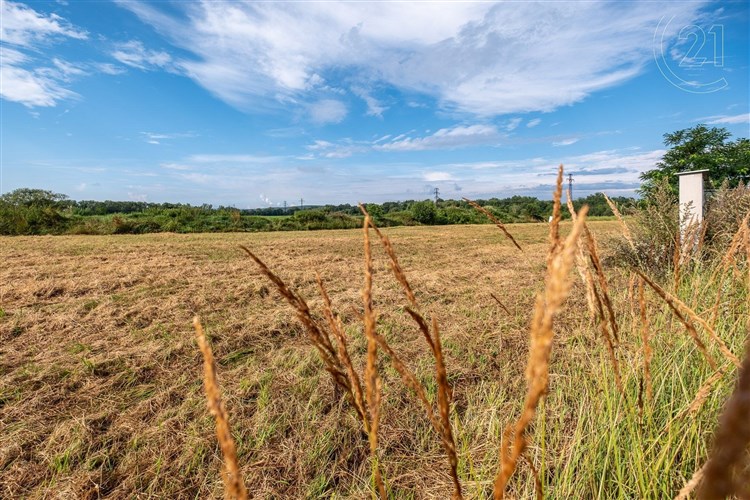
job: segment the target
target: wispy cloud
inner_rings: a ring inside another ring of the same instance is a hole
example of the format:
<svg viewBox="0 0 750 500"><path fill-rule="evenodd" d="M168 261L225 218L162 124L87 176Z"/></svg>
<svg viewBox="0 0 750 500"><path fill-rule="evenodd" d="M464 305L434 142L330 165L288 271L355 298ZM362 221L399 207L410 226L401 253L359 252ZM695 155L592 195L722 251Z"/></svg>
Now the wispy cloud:
<svg viewBox="0 0 750 500"><path fill-rule="evenodd" d="M57 101L79 97L76 93L65 88L64 82L54 78L50 72L42 69L28 69L22 66L29 59L19 51L0 45L0 58L3 62L1 69L2 73L3 84L0 88L0 95L4 99L20 103L27 107L48 107L55 106Z"/></svg>
<svg viewBox="0 0 750 500"><path fill-rule="evenodd" d="M323 140L316 140L305 148L312 153L311 159L315 158L340 159L347 158L357 153L368 151L371 146L365 142L356 142L349 139L345 139L336 143Z"/></svg>
<svg viewBox="0 0 750 500"><path fill-rule="evenodd" d="M576 137L570 137L572 138L567 138L552 142L552 146L558 147L562 146L566 146L574 144L580 140L580 138Z"/></svg>
<svg viewBox="0 0 750 500"><path fill-rule="evenodd" d="M504 197L515 195L533 195L548 199L552 193L557 167L561 161L575 177L574 194L579 197L601 190L613 195L633 195L639 184L639 173L653 168L663 155L665 150L642 151L633 147L552 158L536 157L515 160L457 163L397 163L385 161L349 163L345 166L308 167L304 161L287 158L277 164L260 162L252 155L247 155L246 162L200 162L195 159L217 156L209 154L179 159L169 164L162 164L164 174L172 177L177 184L173 190L195 193L201 196L200 200L216 203L235 203L239 206L257 206L261 196L273 201L274 205L304 198L306 203L353 203L357 201L391 201L397 199L424 199L429 197L429 187L438 186L444 198L466 196L471 198ZM332 148L336 144L319 141L321 150ZM245 155L236 155L238 160Z"/></svg>
<svg viewBox="0 0 750 500"><path fill-rule="evenodd" d="M526 127L531 128L535 127L540 124L542 120L540 118L536 118L527 122Z"/></svg>
<svg viewBox="0 0 750 500"><path fill-rule="evenodd" d="M230 163L235 164L239 163L252 164L262 164L275 163L285 159L281 156L270 155L266 156L262 155L242 154L196 154L188 157L188 161L198 163Z"/></svg>
<svg viewBox="0 0 750 500"><path fill-rule="evenodd" d="M400 136L390 141L373 146L375 150L390 151L418 151L434 149L449 149L480 145L494 145L499 143L504 137L494 125L475 124L466 126L462 125L441 129L430 135L419 137L404 137Z"/></svg>
<svg viewBox="0 0 750 500"><path fill-rule="evenodd" d="M0 42L0 56L3 84L0 89L0 96L7 100L17 102L29 107L53 107L58 101L78 97L76 93L66 88L65 84L82 70L58 58L45 64L40 62L44 47L69 39L83 40L89 36L85 31L77 28L61 17L55 14L44 15L20 3L0 0Z"/></svg>
<svg viewBox="0 0 750 500"><path fill-rule="evenodd" d="M510 132L514 130L520 125L523 120L522 118L518 117L509 120L505 125L505 129Z"/></svg>
<svg viewBox="0 0 750 500"><path fill-rule="evenodd" d="M451 173L438 171L433 171L431 172L425 172L423 175L424 180L428 182L435 182L452 181L456 180L454 176Z"/></svg>
<svg viewBox="0 0 750 500"><path fill-rule="evenodd" d="M142 70L155 69L168 69L172 68L172 58L167 52L148 49L139 40L133 40L117 44L111 56L123 64Z"/></svg>
<svg viewBox="0 0 750 500"><path fill-rule="evenodd" d="M329 124L340 123L346 116L348 111L344 103L338 100L332 99L322 99L309 105L309 111L311 119L314 123L322 125Z"/></svg>
<svg viewBox="0 0 750 500"><path fill-rule="evenodd" d="M0 39L5 43L23 47L27 47L36 44L49 41L54 38L72 38L82 40L89 36L85 31L74 26L57 14L42 14L23 4L4 0L0 0L0 17L2 21L0 29Z"/></svg>
<svg viewBox="0 0 750 500"><path fill-rule="evenodd" d="M700 122L711 125L724 124L745 124L750 123L750 113L743 113L736 115L718 115L700 118L692 121L696 122Z"/></svg>
<svg viewBox="0 0 750 500"><path fill-rule="evenodd" d="M257 109L272 100L306 106L320 98L321 89L309 83L333 71L350 73L356 81L373 82L427 95L441 103L443 108L485 116L534 111L548 111L580 101L593 92L617 85L640 74L652 58L654 12L673 18L667 38L696 18L706 2L605 2L485 3L463 2L447 3L215 2L207 0L182 3L180 14L146 2L121 0L117 2L166 35L171 43L191 53L191 57L175 61L182 71L224 101L244 109ZM340 110L330 120L343 118ZM377 107L371 107L373 116L378 116Z"/></svg>
<svg viewBox="0 0 750 500"><path fill-rule="evenodd" d="M162 141L169 140L189 138L192 138L198 135L192 132L174 133L145 132L141 132L142 137L147 143L156 145L161 144Z"/></svg>
<svg viewBox="0 0 750 500"><path fill-rule="evenodd" d="M380 101L372 96L367 90L362 87L354 86L351 91L357 96L364 100L367 106L367 115L378 117L382 117L382 114L389 109L388 107L383 105Z"/></svg>
<svg viewBox="0 0 750 500"><path fill-rule="evenodd" d="M0 96L7 100L17 102L27 107L51 107L63 100L76 99L81 96L67 87L75 80L98 72L112 75L122 73L123 69L111 63L95 62L72 62L59 57L50 56L51 46L73 40L88 40L89 32L75 26L65 19L55 13L45 14L37 11L21 3L4 0L0 0L0 42L0 65L2 73L3 84L0 88Z"/></svg>

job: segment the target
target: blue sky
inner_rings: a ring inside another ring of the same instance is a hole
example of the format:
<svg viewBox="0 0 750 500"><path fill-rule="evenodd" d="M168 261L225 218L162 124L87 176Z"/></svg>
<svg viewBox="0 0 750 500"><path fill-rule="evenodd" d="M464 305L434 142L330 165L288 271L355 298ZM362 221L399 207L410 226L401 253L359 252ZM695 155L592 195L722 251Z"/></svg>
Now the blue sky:
<svg viewBox="0 0 750 500"><path fill-rule="evenodd" d="M611 195L633 195L640 172L653 168L663 153L662 134L702 123L725 127L736 137L749 136L749 8L747 2L432 2L398 2L86 1L16 2L0 0L2 192L25 186L51 189L77 199L125 199L219 204L247 207L288 204L352 203L427 198L436 186L444 198L531 195L548 198L559 162L575 175L575 196L604 191Z"/></svg>

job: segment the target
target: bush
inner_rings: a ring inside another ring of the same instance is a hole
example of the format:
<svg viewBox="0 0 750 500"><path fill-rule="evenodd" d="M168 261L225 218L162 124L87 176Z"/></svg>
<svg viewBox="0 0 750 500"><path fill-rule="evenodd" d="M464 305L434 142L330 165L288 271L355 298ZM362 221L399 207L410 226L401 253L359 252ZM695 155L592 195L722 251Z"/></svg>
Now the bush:
<svg viewBox="0 0 750 500"><path fill-rule="evenodd" d="M426 200L413 203L410 208L413 219L421 224L429 225L435 223L437 214L437 211L434 203L430 201Z"/></svg>
<svg viewBox="0 0 750 500"><path fill-rule="evenodd" d="M750 189L741 183L736 188L730 188L729 183L725 181L719 189L708 199L705 219L706 227L706 233L705 238L708 250L714 252L721 248L726 248L739 227L746 214L750 211Z"/></svg>
<svg viewBox="0 0 750 500"><path fill-rule="evenodd" d="M657 276L663 276L673 269L677 246L681 239L678 198L665 178L653 184L649 200L644 200L641 206L630 211L634 223L630 224L635 251L625 239L618 237L612 242L614 250L613 259L622 264L638 267L647 273ZM720 189L710 196L705 207L703 227L687 228L688 234L693 230L698 244L697 251L690 257L692 261L704 260L723 255L745 216L750 212L750 189L741 184L733 189L725 182ZM682 214L683 224L687 225L684 214ZM687 264L682 257L681 264Z"/></svg>
<svg viewBox="0 0 750 500"><path fill-rule="evenodd" d="M641 207L632 210L633 223L629 225L631 230L633 246L622 237L615 238L611 243L614 250L612 258L615 264L622 264L639 268L652 275L663 276L671 269L676 245L679 240L678 200L667 180L655 182L648 202L644 202Z"/></svg>

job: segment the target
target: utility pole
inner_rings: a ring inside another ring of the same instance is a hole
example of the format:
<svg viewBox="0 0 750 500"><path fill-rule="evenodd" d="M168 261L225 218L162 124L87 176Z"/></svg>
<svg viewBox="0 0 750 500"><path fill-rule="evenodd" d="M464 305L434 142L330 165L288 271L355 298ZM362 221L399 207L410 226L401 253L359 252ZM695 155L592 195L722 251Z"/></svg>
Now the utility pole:
<svg viewBox="0 0 750 500"><path fill-rule="evenodd" d="M439 197L439 188L437 187L435 187L433 191L434 192L435 204L437 205Z"/></svg>
<svg viewBox="0 0 750 500"><path fill-rule="evenodd" d="M286 200L284 201L283 202L283 208L286 213L287 208L287 204Z"/></svg>
<svg viewBox="0 0 750 500"><path fill-rule="evenodd" d="M568 187L569 195L572 202L573 199L573 182L574 182L573 178L572 173L568 173Z"/></svg>
<svg viewBox="0 0 750 500"><path fill-rule="evenodd" d="M300 208L304 207L303 206L303 198L300 198Z"/></svg>

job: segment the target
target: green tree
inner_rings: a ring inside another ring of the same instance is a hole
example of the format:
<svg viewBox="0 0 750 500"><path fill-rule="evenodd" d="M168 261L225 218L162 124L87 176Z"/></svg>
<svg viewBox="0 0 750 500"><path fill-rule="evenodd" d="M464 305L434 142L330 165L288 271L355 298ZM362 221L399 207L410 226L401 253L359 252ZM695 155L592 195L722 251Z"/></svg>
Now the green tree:
<svg viewBox="0 0 750 500"><path fill-rule="evenodd" d="M32 206L45 207L55 205L62 201L67 200L68 197L66 195L46 190L26 188L20 188L0 196L0 201L13 206L24 206L28 207Z"/></svg>
<svg viewBox="0 0 750 500"><path fill-rule="evenodd" d="M678 180L675 174L694 170L708 170L708 179L716 188L726 180L730 186L735 186L750 174L750 140L743 138L730 142L731 134L724 128L708 127L704 125L697 126L664 135L664 143L669 149L657 164L657 168L641 174L642 183L640 191L648 201L659 182L666 179L674 193L677 193Z"/></svg>
<svg viewBox="0 0 750 500"><path fill-rule="evenodd" d="M38 189L20 188L0 196L0 234L39 234L61 232L64 228L67 219L61 214L62 202L68 199L66 195Z"/></svg>
<svg viewBox="0 0 750 500"><path fill-rule="evenodd" d="M410 211L414 220L422 224L429 225L434 223L436 219L437 211L433 202L427 200L415 202L410 206Z"/></svg>

